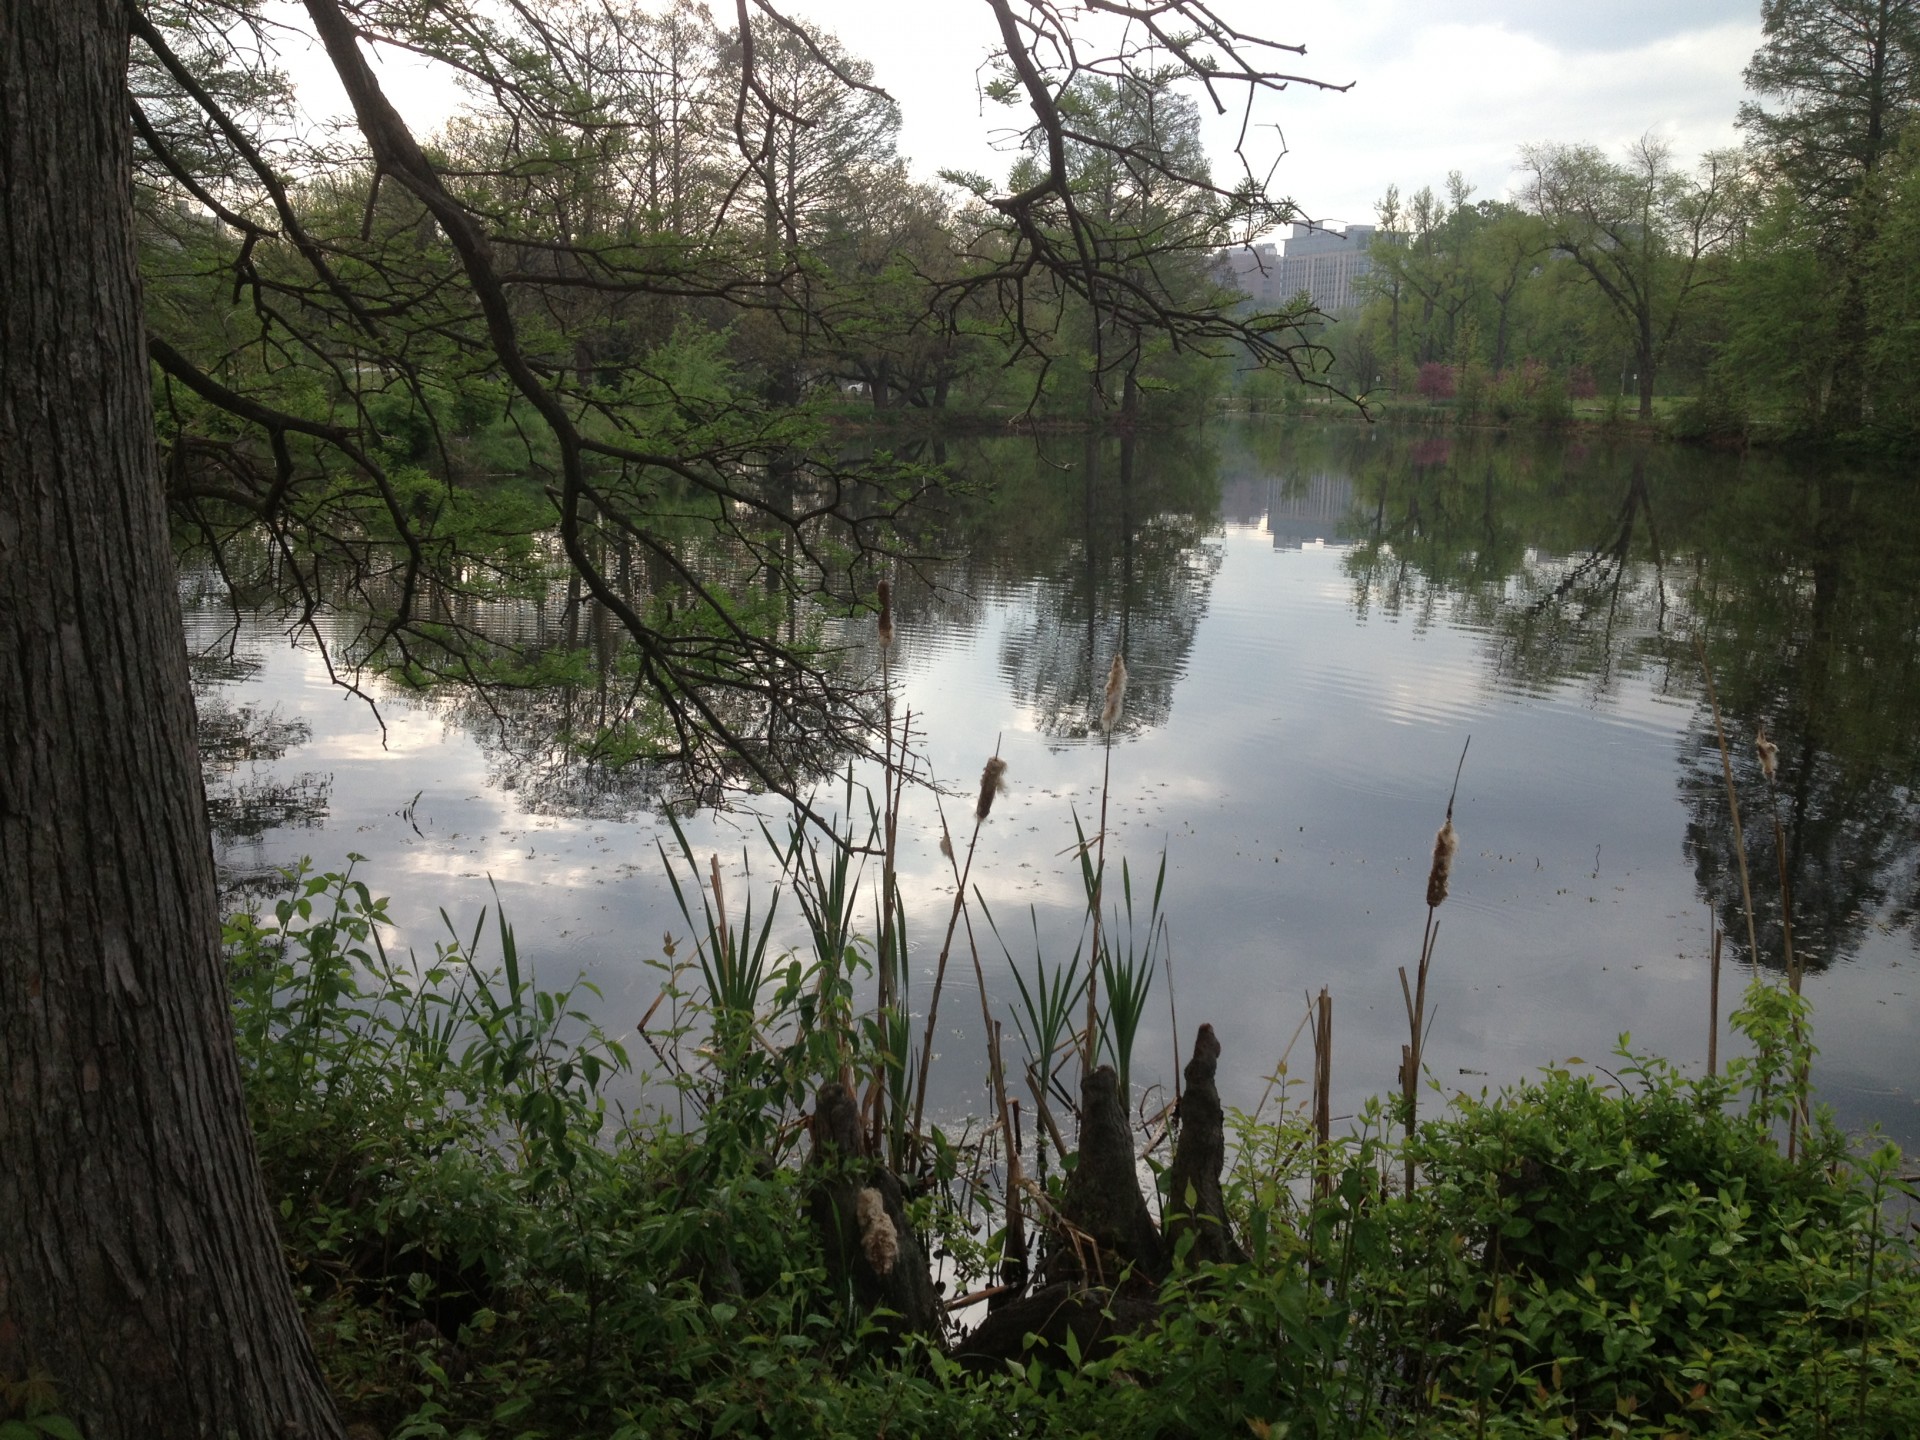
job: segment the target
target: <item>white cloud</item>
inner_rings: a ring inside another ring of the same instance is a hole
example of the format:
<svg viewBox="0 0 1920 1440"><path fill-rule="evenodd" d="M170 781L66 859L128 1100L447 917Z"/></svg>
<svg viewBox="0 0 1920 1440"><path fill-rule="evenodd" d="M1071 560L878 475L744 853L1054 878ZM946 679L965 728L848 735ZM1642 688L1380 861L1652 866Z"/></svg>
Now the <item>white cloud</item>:
<svg viewBox="0 0 1920 1440"><path fill-rule="evenodd" d="M1669 140L1683 159L1735 142L1734 116L1742 94L1741 69L1759 41L1758 23L1727 23L1675 32L1622 48L1577 48L1500 23L1468 23L1417 20L1390 31L1361 26L1340 49L1353 52L1358 83L1344 95L1291 92L1278 106L1292 152L1281 168L1281 185L1315 217L1364 221L1389 182L1405 190L1442 182L1449 170L1460 169L1483 198L1506 194L1520 145L1536 140L1588 142L1613 151L1651 130Z"/></svg>
<svg viewBox="0 0 1920 1440"><path fill-rule="evenodd" d="M1590 142L1613 151L1650 130L1669 140L1684 159L1732 142L1743 68L1760 41L1758 7L1749 0L1615 0L1576 8L1519 0L1454 0L1443 7L1403 0L1360 0L1284 12L1260 0L1228 0L1219 9L1240 28L1307 45L1305 57L1280 57L1300 73L1353 87L1341 94L1297 84L1257 106L1252 135L1259 170L1273 157L1279 132L1291 148L1275 173L1275 186L1317 219L1366 220L1389 182L1411 190L1460 169L1484 198L1506 192L1520 145L1539 140ZM1027 114L983 99L983 65L998 36L989 9L977 0L944 0L907 7L894 0L796 0L787 11L837 35L903 106L902 149L919 175L930 178L941 168L972 169L1002 178L1011 162L1006 142ZM398 55L383 57L382 74L398 104L423 131L457 109L458 93L446 73ZM337 88L317 55L292 60L311 110L340 107ZM1209 142L1222 173L1233 168L1240 114L1206 117Z"/></svg>

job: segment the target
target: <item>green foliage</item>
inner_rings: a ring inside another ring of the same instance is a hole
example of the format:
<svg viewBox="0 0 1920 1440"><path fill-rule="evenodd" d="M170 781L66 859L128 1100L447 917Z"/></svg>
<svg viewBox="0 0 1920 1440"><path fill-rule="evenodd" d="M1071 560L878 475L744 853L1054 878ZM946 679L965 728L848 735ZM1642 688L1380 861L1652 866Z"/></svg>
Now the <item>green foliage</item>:
<svg viewBox="0 0 1920 1440"><path fill-rule="evenodd" d="M52 1380L42 1372L30 1371L17 1381L0 1375L0 1440L83 1440L79 1427L59 1412L59 1397Z"/></svg>
<svg viewBox="0 0 1920 1440"><path fill-rule="evenodd" d="M1804 1002L1757 983L1734 1020L1749 1052L1711 1080L1627 1052L1610 1073L1571 1061L1498 1096L1460 1097L1412 1143L1425 1179L1413 1196L1390 1195L1384 1177L1399 1167L1377 1101L1325 1156L1296 1118L1237 1119L1226 1199L1248 1263L1175 1269L1161 1296L1163 1321L1095 1358L1072 1346L978 1377L921 1343L892 1355L829 1293L782 1137L801 1083L850 1055L851 880L796 837L783 851L827 966L755 955L758 931L724 939L717 907L699 917L706 962L669 960L669 978L703 971L671 1028L644 1031L701 1115L697 1130L612 1115L603 1087L629 1073L626 1053L530 975L498 907L422 961L387 952L388 906L351 875L295 873L267 915L235 919L228 932L241 1052L259 1147L323 1363L347 1413L393 1436L511 1437L682 1433L1364 1437L1641 1435L1910 1436L1920 1420L1920 1270L1885 1208L1904 1188L1892 1146L1857 1157L1823 1120L1789 1161L1776 1143L1808 1045ZM1070 1027L1078 960L1023 993L1038 1055ZM8 1440L68 1437L45 1392L22 1382L0 1391ZM964 1281L993 1262L992 1248L924 1198L915 1219L948 1236ZM716 1047L741 1074L680 1063L682 1043ZM935 1178L962 1162L943 1139Z"/></svg>

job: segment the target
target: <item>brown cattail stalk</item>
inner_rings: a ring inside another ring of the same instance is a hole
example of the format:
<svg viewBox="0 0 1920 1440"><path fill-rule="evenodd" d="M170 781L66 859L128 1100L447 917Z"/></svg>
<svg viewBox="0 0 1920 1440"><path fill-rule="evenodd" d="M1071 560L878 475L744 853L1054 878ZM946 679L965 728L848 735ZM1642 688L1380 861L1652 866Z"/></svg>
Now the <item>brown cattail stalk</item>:
<svg viewBox="0 0 1920 1440"><path fill-rule="evenodd" d="M1331 1196L1333 1187L1330 1161L1331 1101L1332 1005L1329 990L1323 986L1317 998L1314 1038L1314 1055L1315 1063L1313 1104L1316 1151L1314 1166L1314 1192L1317 1199L1325 1200Z"/></svg>
<svg viewBox="0 0 1920 1440"><path fill-rule="evenodd" d="M727 952L731 949L719 856L715 854L710 857L711 887L714 899L717 920L716 927L720 946L723 954L715 957L716 965L728 962Z"/></svg>
<svg viewBox="0 0 1920 1440"><path fill-rule="evenodd" d="M1127 681L1127 672L1122 654L1117 650L1110 665L1105 687L1100 722L1104 740L1103 773L1093 892L1091 899L1092 919L1084 1046L1082 1053L1083 1075L1091 1074L1097 1061L1097 1006L1099 969L1101 956L1105 837L1108 813L1113 727L1119 720L1123 706Z"/></svg>
<svg viewBox="0 0 1920 1440"><path fill-rule="evenodd" d="M976 819L963 864L956 862L951 837L947 829L942 805L940 850L953 868L956 885L954 900L938 960L928 1011L915 1096L914 1131L918 1135L924 1113L940 998L956 930L964 909L970 871L982 824L990 812L993 796L1005 790L1005 762L996 754L987 761L982 773L980 798L976 807ZM991 1022L982 977L981 986L983 1014Z"/></svg>
<svg viewBox="0 0 1920 1440"><path fill-rule="evenodd" d="M1710 906L1710 1024L1707 1057L1707 1070L1710 1078L1717 1075L1717 1044L1719 999L1723 932L1718 928L1717 917Z"/></svg>
<svg viewBox="0 0 1920 1440"><path fill-rule="evenodd" d="M1109 736L1122 716L1128 678L1128 674L1122 655L1116 652L1112 660L1105 684L1104 701L1100 719L1100 729Z"/></svg>
<svg viewBox="0 0 1920 1440"><path fill-rule="evenodd" d="M1450 817L1436 834L1433 855L1427 887L1427 905L1435 909L1444 902L1448 895L1451 869L1457 848L1457 835Z"/></svg>
<svg viewBox="0 0 1920 1440"><path fill-rule="evenodd" d="M996 754L986 762L981 775L980 788L975 811L977 821L982 822L989 818L995 798L1006 791L1005 775L1008 764Z"/></svg>
<svg viewBox="0 0 1920 1440"><path fill-rule="evenodd" d="M1002 1025L997 1019L992 1024L989 1057L994 1094L1007 1160L1002 1280L1015 1287L1025 1284L1028 1267L1028 1248L1021 1197L1024 1182L1016 1101L1010 1101L1007 1094L1002 1057Z"/></svg>
<svg viewBox="0 0 1920 1440"><path fill-rule="evenodd" d="M1457 849L1457 835L1452 822L1459 780L1470 743L1470 735L1463 748L1442 826L1436 834L1426 893L1428 910L1415 983L1410 989L1404 967L1399 972L1410 1032L1409 1044L1403 1047L1400 1080L1405 1109L1407 1152L1404 1158L1405 1193L1412 1195L1415 1184L1415 1165L1411 1146L1417 1122L1418 1094L1425 1038L1429 1025L1426 1002L1429 971L1438 933L1437 909L1448 897L1452 865Z"/></svg>
<svg viewBox="0 0 1920 1440"><path fill-rule="evenodd" d="M884 579L878 582L877 595L879 610L877 629L879 644L885 649L892 646L895 636L892 611L890 583Z"/></svg>
<svg viewBox="0 0 1920 1440"><path fill-rule="evenodd" d="M897 899L897 830L901 790L905 778L911 711L899 729L897 760L894 698L891 687L890 654L893 636L890 583L883 579L876 586L879 605L878 636L881 647L884 731L883 740L882 871L877 956L877 1009L882 1019L897 1005L903 958L895 952L901 948L901 938L896 933ZM882 1074L886 1061L877 1062L873 1081L874 1105L872 1138L877 1150L882 1129L885 1089ZM897 1153L892 1158L897 1165L905 1158Z"/></svg>

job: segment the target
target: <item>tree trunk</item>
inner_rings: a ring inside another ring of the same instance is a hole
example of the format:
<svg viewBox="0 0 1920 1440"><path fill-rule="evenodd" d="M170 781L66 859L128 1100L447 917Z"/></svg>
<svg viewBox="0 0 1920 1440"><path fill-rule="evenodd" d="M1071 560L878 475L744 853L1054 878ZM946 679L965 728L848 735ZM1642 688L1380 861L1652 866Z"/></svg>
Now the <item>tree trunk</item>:
<svg viewBox="0 0 1920 1440"><path fill-rule="evenodd" d="M214 885L176 591L156 459L130 204L126 13L115 0L7 0L0 17L0 555L0 1105L0 1379L43 1372L89 1440L335 1436L340 1432L291 1293L248 1131L219 952Z"/></svg>
<svg viewBox="0 0 1920 1440"><path fill-rule="evenodd" d="M1654 413L1654 391L1656 362L1650 320L1643 316L1636 358L1638 399L1638 414L1641 421L1651 423Z"/></svg>

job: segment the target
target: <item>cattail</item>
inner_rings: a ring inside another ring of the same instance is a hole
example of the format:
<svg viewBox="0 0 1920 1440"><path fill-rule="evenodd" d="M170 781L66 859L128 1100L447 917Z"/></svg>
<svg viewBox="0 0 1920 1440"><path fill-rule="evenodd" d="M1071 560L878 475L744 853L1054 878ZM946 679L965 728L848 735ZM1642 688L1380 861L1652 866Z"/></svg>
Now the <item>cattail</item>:
<svg viewBox="0 0 1920 1440"><path fill-rule="evenodd" d="M1427 886L1427 902L1430 907L1437 907L1447 899L1451 868L1457 846L1457 836L1452 822L1449 818L1436 834L1432 864Z"/></svg>
<svg viewBox="0 0 1920 1440"><path fill-rule="evenodd" d="M1100 728L1109 735L1121 717L1128 678L1128 674L1122 655L1116 651L1106 679L1103 709L1100 718Z"/></svg>
<svg viewBox="0 0 1920 1440"><path fill-rule="evenodd" d="M876 1189L868 1187L860 1189L856 1202L856 1213L861 1235L862 1250L873 1269L882 1276L889 1275L898 1257L898 1236L886 1210L883 1195Z"/></svg>
<svg viewBox="0 0 1920 1440"><path fill-rule="evenodd" d="M939 850L942 856L952 861L954 857L950 836L943 831L939 843Z"/></svg>
<svg viewBox="0 0 1920 1440"><path fill-rule="evenodd" d="M1777 753L1777 746L1770 738L1763 723L1757 733L1754 743L1765 777L1770 784L1776 777Z"/></svg>
<svg viewBox="0 0 1920 1440"><path fill-rule="evenodd" d="M997 755L988 759L982 771L979 796L976 807L976 820L984 821L989 817L995 797L1005 792L1006 786L1005 778L1006 762Z"/></svg>
<svg viewBox="0 0 1920 1440"><path fill-rule="evenodd" d="M877 591L879 613L877 630L879 643L883 648L892 646L894 638L890 583L884 579L878 582Z"/></svg>

